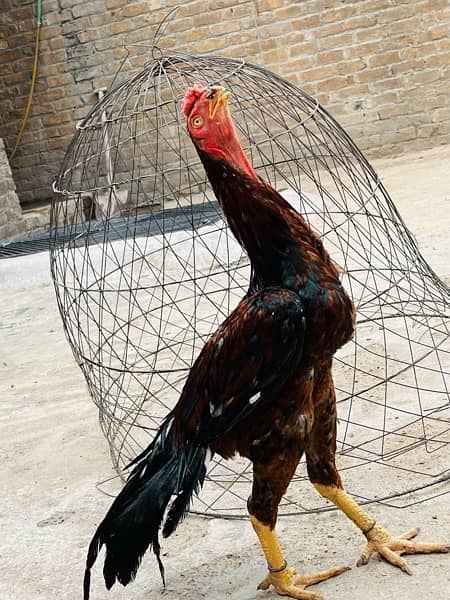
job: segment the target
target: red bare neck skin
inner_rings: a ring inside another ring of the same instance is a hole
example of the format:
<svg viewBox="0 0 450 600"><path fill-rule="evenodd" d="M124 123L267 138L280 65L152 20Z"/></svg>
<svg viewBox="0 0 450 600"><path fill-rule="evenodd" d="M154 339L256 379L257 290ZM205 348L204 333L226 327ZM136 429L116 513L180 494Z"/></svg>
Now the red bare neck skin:
<svg viewBox="0 0 450 600"><path fill-rule="evenodd" d="M236 135L233 141L233 143L229 145L228 152L224 153L227 160L237 169L245 174L249 177L253 179L258 179L258 177L250 162L241 145L239 140Z"/></svg>
<svg viewBox="0 0 450 600"><path fill-rule="evenodd" d="M212 124L211 129L198 146L211 156L225 161L236 170L241 172L252 179L259 179L241 145L235 126L227 107L225 107L217 120Z"/></svg>

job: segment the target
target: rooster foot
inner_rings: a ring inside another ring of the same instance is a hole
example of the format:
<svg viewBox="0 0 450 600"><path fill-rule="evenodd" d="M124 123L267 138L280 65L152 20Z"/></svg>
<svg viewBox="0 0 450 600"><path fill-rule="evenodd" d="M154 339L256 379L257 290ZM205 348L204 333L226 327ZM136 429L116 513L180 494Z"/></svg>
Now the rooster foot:
<svg viewBox="0 0 450 600"><path fill-rule="evenodd" d="M278 594L300 600L323 600L322 596L316 593L306 591L305 588L309 586L320 582L349 570L349 567L339 567L333 568L308 576L297 575L294 567L285 567L282 571L276 572L270 572L258 586L258 589L266 590L272 585Z"/></svg>
<svg viewBox="0 0 450 600"><path fill-rule="evenodd" d="M445 553L450 552L450 545L434 543L420 543L409 541L413 538L417 536L420 531L419 528L412 529L398 538L394 538L385 530L380 526L374 525L370 531L366 532L368 543L365 549L357 563L357 566L366 565L374 552L378 552L380 556L393 565L398 567L407 574L412 574L407 562L401 555L406 554L437 553Z"/></svg>

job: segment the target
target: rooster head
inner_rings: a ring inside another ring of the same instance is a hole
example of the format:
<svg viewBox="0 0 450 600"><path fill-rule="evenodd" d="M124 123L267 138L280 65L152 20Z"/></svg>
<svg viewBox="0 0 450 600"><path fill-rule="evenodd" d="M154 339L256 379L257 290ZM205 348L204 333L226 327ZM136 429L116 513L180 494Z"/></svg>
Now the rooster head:
<svg viewBox="0 0 450 600"><path fill-rule="evenodd" d="M197 84L187 89L182 104L182 110L187 119L187 128L190 136L197 149L215 159L223 160L228 163L234 168L253 178L257 177L242 147L228 107L228 100L231 94L220 86L207 87L201 84Z"/></svg>

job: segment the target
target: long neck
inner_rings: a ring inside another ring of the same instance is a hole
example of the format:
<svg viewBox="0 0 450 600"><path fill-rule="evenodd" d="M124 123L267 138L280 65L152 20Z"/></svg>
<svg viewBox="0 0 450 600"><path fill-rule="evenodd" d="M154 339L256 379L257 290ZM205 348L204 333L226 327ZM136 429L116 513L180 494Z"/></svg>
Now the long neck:
<svg viewBox="0 0 450 600"><path fill-rule="evenodd" d="M292 210L289 204L273 189L259 179L256 175L252 176L234 168L227 161L215 159L203 152L198 151L215 194L218 199L231 230L239 242L245 249L249 257L257 277L266 284L283 285L295 288L295 278L300 273L305 273L307 269L306 257L289 223L289 219L304 223L306 233L309 228L300 216Z"/></svg>

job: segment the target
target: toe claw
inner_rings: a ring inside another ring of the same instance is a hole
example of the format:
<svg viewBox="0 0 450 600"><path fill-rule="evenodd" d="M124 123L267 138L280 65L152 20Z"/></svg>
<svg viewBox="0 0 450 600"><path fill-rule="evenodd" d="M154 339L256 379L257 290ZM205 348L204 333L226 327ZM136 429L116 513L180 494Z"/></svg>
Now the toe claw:
<svg viewBox="0 0 450 600"><path fill-rule="evenodd" d="M369 542L369 543L361 555L359 559L356 564L357 564L357 567L363 566L367 565L374 551L373 544Z"/></svg>
<svg viewBox="0 0 450 600"><path fill-rule="evenodd" d="M265 579L258 584L257 589L260 590L265 590L269 589L270 585L270 582L269 577L266 577Z"/></svg>
<svg viewBox="0 0 450 600"><path fill-rule="evenodd" d="M408 564L406 563L400 566L400 567L402 571L411 576L413 575L413 573Z"/></svg>

